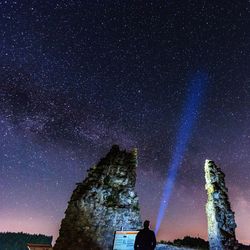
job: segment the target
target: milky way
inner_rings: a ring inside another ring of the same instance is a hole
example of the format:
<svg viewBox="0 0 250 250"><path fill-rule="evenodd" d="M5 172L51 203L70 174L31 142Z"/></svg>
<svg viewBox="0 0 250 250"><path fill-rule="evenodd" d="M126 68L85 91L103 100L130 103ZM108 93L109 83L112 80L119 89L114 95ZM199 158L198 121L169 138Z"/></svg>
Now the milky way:
<svg viewBox="0 0 250 250"><path fill-rule="evenodd" d="M233 209L236 213L237 237L241 242L250 243L248 228L250 221L250 167L250 65L250 3L246 1L128 1L46 1L0 1L0 27L1 31L0 48L0 130L1 134L0 169L0 230L52 234L57 238L59 225L76 182L83 180L87 169L107 153L112 144L118 144L125 148L137 147L139 155L137 174L137 187L143 219L150 219L154 228L162 193L178 130L178 123L185 100L185 94L190 77L198 68L208 72L210 86L200 110L200 115L193 132L174 187L167 214L164 218L157 238L169 240L187 235L207 237L205 210L206 197L203 165L206 158L214 160L226 174L226 180Z"/></svg>

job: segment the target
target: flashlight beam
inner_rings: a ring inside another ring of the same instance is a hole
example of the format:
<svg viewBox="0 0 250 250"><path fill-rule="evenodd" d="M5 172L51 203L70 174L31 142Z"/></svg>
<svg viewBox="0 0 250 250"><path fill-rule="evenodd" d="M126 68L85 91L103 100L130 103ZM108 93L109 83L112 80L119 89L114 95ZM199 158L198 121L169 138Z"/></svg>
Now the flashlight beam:
<svg viewBox="0 0 250 250"><path fill-rule="evenodd" d="M185 101L176 140L174 151L172 155L171 160L169 165L167 179L164 185L162 197L156 223L155 233L157 234L159 230L167 208L168 208L169 202L174 186L179 168L180 168L186 149L192 133L193 128L198 117L199 111L208 81L208 75L203 72L197 72L193 77L190 82L190 86L187 93L187 97Z"/></svg>

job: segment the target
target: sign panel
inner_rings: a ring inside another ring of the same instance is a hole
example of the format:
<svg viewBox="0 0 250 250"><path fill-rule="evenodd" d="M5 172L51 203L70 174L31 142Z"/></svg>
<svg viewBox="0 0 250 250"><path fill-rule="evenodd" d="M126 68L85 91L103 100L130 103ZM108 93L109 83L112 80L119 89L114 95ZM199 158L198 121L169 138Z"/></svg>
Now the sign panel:
<svg viewBox="0 0 250 250"><path fill-rule="evenodd" d="M113 250L134 250L134 246L135 238L136 236L139 231L116 231L115 234L114 242L113 246Z"/></svg>

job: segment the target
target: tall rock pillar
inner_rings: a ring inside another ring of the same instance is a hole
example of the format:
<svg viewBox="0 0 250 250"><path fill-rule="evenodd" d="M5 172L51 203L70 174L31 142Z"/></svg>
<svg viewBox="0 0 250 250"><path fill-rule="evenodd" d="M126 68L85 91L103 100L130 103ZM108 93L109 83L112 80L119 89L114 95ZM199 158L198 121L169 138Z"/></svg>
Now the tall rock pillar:
<svg viewBox="0 0 250 250"><path fill-rule="evenodd" d="M205 173L206 185L205 187L207 191L208 198L206 206L206 210L208 225L208 234L210 250L226 250L237 249L237 243L235 234L236 222L235 224L234 213L231 209L227 193L228 191L225 185L225 181L224 179L225 175L220 168L216 166L214 162L206 159L205 166Z"/></svg>
<svg viewBox="0 0 250 250"><path fill-rule="evenodd" d="M135 230L141 227L141 222L138 198L135 192L137 157L136 149L130 152L122 151L115 144L105 158L101 159L99 163L90 169L89 169L87 178L82 182L78 184L72 195L65 213L65 217L62 221L59 236L53 250L107 250L111 249L113 243L114 231L123 229L126 230Z"/></svg>

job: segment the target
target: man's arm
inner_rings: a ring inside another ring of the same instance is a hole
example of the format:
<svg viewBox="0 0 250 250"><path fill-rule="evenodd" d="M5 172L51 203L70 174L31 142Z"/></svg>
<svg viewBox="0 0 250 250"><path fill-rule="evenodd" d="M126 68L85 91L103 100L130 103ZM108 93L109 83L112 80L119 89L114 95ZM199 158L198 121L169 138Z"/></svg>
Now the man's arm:
<svg viewBox="0 0 250 250"><path fill-rule="evenodd" d="M153 250L156 246L156 239L155 234L152 230L152 242Z"/></svg>
<svg viewBox="0 0 250 250"><path fill-rule="evenodd" d="M138 232L138 234L136 236L134 246L134 250L137 250L139 246L139 234L141 232Z"/></svg>

